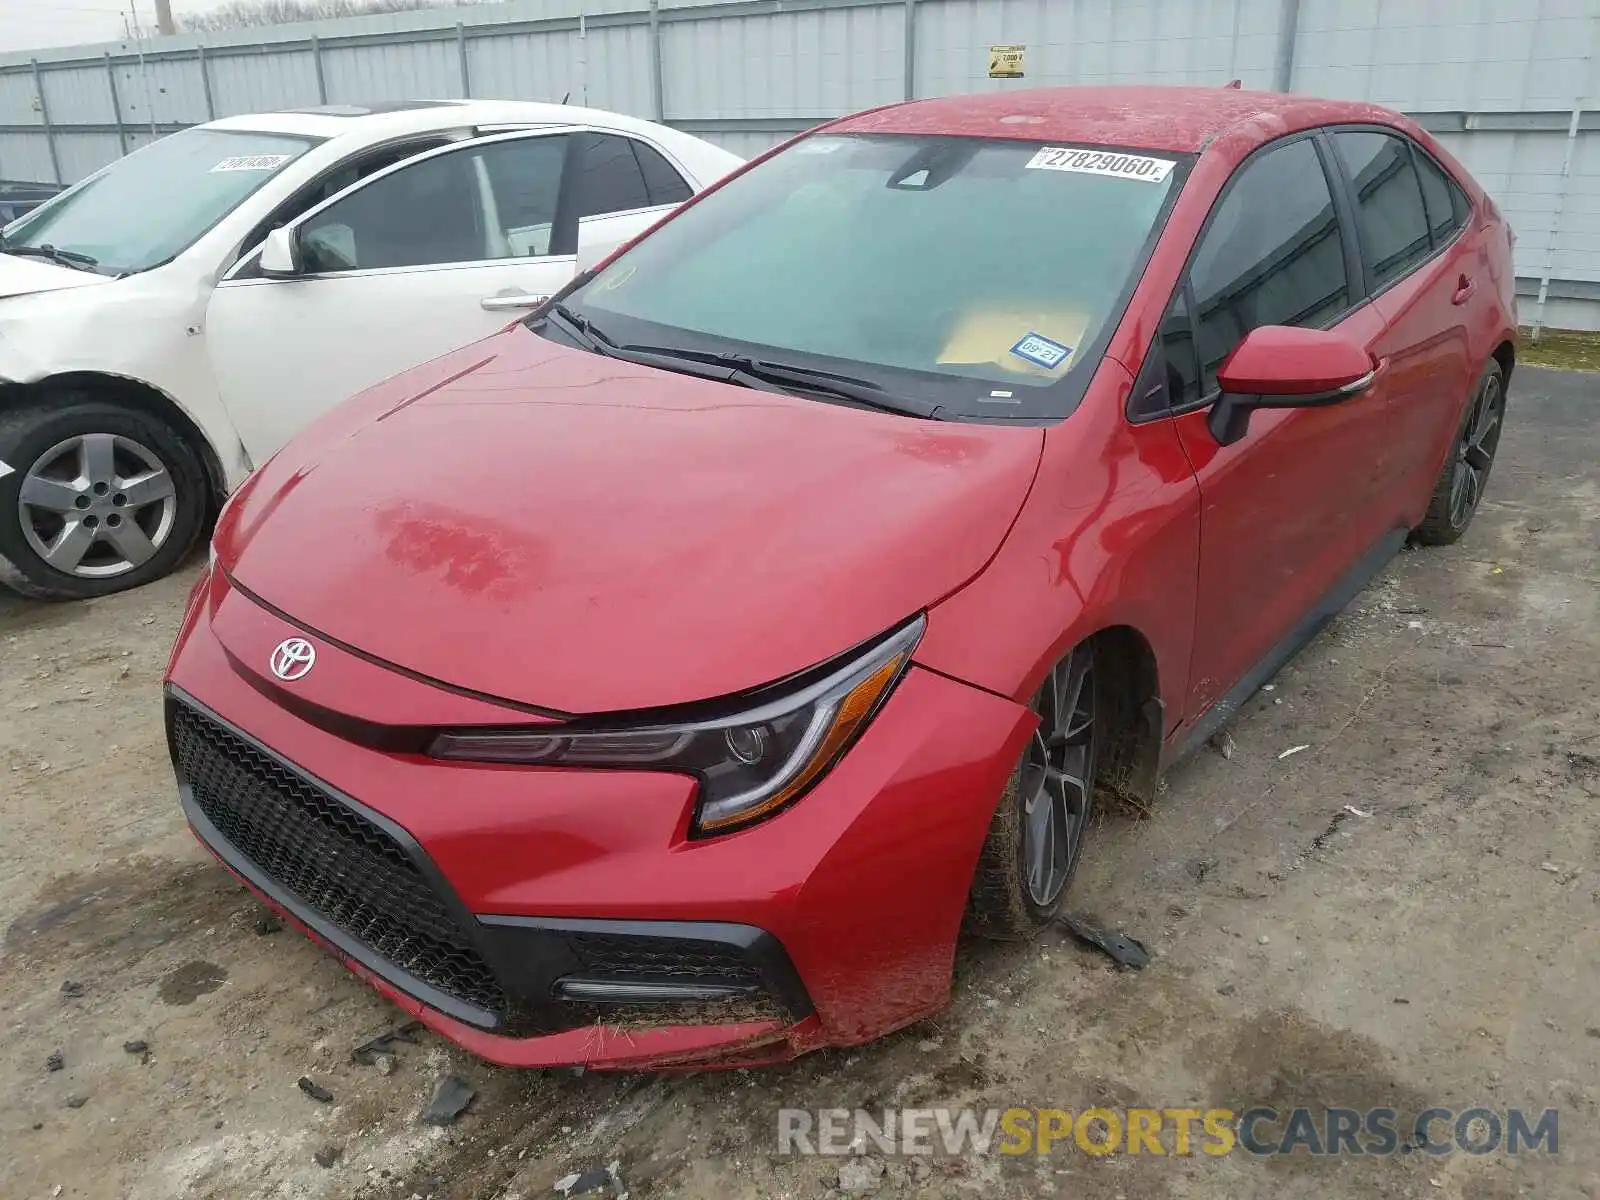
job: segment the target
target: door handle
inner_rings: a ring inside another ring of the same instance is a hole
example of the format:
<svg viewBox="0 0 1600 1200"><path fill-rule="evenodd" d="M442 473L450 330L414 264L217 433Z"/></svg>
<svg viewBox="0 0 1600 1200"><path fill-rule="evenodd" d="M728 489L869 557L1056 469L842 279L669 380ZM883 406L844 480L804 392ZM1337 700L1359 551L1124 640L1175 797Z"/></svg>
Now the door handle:
<svg viewBox="0 0 1600 1200"><path fill-rule="evenodd" d="M515 293L515 292L484 297L480 301L481 308L490 312L530 309L538 307L550 299L550 294Z"/></svg>
<svg viewBox="0 0 1600 1200"><path fill-rule="evenodd" d="M1459 278L1451 299L1452 304L1458 306L1464 304L1474 293L1476 286L1475 281L1462 274Z"/></svg>

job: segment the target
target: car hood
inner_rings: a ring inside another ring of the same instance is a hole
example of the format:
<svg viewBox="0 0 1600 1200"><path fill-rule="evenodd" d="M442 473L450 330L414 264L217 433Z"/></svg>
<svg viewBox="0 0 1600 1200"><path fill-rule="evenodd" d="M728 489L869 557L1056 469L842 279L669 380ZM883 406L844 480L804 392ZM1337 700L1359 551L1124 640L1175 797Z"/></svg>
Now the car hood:
<svg viewBox="0 0 1600 1200"><path fill-rule="evenodd" d="M0 298L4 298L110 282L110 276L64 267L46 260L0 253Z"/></svg>
<svg viewBox="0 0 1600 1200"><path fill-rule="evenodd" d="M219 520L215 550L234 582L305 628L389 664L473 692L572 714L638 709L731 694L774 681L831 658L942 598L974 576L995 553L1028 492L1041 453L1043 430L928 422L747 389L611 360L565 348L517 327L380 384L315 424L250 479Z"/></svg>

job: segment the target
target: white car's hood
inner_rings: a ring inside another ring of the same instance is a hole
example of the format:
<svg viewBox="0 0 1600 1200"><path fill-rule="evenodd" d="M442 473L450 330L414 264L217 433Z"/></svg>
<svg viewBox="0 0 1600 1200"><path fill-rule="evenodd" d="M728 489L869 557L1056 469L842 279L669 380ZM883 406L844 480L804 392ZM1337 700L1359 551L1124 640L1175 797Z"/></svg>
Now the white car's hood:
<svg viewBox="0 0 1600 1200"><path fill-rule="evenodd" d="M16 296L110 282L111 276L61 266L47 260L0 253L0 298Z"/></svg>

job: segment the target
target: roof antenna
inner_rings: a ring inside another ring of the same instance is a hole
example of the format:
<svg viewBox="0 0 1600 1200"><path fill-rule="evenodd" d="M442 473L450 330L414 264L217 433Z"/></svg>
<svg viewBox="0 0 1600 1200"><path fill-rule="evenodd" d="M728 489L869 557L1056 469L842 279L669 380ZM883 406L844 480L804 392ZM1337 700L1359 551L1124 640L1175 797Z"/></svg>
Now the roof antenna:
<svg viewBox="0 0 1600 1200"><path fill-rule="evenodd" d="M1238 90L1242 88L1242 79L1236 78L1228 82L1225 86L1228 89Z"/></svg>
<svg viewBox="0 0 1600 1200"><path fill-rule="evenodd" d="M571 94L569 89L564 95L560 103L563 105L567 104Z"/></svg>

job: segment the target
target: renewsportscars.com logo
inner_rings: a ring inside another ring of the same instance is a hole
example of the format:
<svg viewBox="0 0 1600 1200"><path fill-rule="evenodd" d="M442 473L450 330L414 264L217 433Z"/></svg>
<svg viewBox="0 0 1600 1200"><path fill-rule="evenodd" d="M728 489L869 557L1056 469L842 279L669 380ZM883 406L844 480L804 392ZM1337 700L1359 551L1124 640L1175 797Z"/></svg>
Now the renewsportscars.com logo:
<svg viewBox="0 0 1600 1200"><path fill-rule="evenodd" d="M1078 1111L1054 1108L960 1109L780 1109L777 1117L779 1154L822 1155L882 1154L891 1155L1041 1155L1075 1150L1089 1155L1222 1156L1238 1152L1264 1157L1303 1153L1312 1157L1471 1154L1559 1153L1559 1111L1429 1108L1408 1117L1394 1108L1298 1107L1285 1111L1260 1105L1239 1111L1221 1108L1090 1108Z"/></svg>

